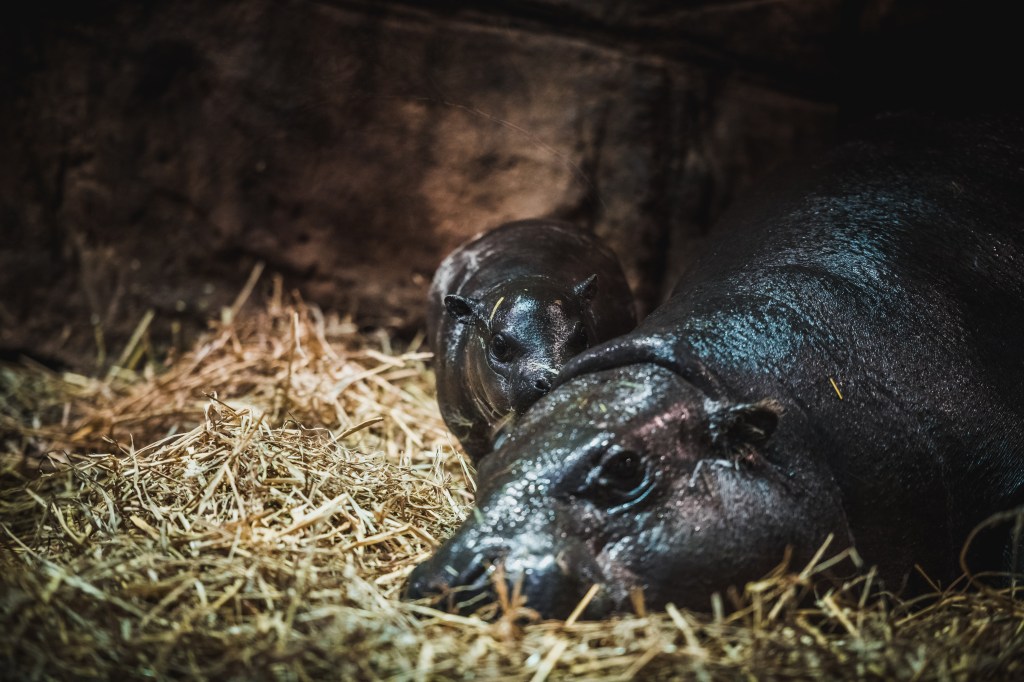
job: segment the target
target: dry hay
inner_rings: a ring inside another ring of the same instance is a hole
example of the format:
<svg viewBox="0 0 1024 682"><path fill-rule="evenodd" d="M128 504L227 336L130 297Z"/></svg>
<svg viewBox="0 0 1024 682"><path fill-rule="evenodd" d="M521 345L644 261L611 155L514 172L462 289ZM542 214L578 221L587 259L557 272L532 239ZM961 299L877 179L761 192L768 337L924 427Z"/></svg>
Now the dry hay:
<svg viewBox="0 0 1024 682"><path fill-rule="evenodd" d="M276 296L261 312L216 327L204 342L159 373L119 371L101 379L57 374L32 366L0 370L0 504L2 675L20 679L119 677L222 679L430 679L660 678L1007 679L1024 677L1024 607L1001 590L947 591L911 606L871 590L871 575L815 591L811 581L829 562L817 562L798 573L779 572L728 596L712 616L672 608L660 613L626 616L603 622L530 622L530 611L507 594L492 621L452 615L397 600L404 578L469 511L473 485L464 461L452 447L436 409L425 354L413 347L395 352L382 335L360 335L351 324Z"/></svg>

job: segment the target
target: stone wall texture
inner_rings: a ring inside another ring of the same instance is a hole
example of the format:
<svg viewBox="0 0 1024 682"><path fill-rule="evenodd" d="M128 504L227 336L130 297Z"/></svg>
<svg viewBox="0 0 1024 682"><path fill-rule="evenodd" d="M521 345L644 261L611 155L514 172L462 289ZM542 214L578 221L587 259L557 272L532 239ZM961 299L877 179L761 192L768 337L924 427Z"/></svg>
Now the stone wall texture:
<svg viewBox="0 0 1024 682"><path fill-rule="evenodd" d="M949 48L921 27L954 24L962 18L957 7L925 2L813 0L671 2L667 0L551 0L476 2L361 2L350 0L103 1L69 4L43 1L0 24L0 353L24 353L84 368L110 360L147 310L156 313L147 335L155 348L186 339L233 300L257 262L324 308L352 313L360 324L411 333L422 325L423 299L432 271L449 250L483 229L514 219L548 215L573 221L601 235L619 255L645 310L655 304L720 211L752 180L782 160L823 146L849 111L867 110L872 96L905 92L897 78L875 79L901 66L886 63L896 44Z"/></svg>

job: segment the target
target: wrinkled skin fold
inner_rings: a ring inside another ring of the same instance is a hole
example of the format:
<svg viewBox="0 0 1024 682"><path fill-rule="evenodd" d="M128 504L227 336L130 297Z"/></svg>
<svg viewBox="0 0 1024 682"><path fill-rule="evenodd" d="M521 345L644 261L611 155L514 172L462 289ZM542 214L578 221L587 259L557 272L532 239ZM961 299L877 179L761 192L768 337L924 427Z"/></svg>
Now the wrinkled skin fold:
<svg viewBox="0 0 1024 682"><path fill-rule="evenodd" d="M795 565L811 556L829 533L837 538L834 549L852 543L890 589L900 590L916 564L939 583L957 576L959 551L972 528L993 513L1024 504L1024 127L1017 116L955 119L906 114L885 117L815 166L775 178L724 220L669 299L632 332L585 351L566 365L553 390L528 410L500 448L479 462L478 511L409 579L408 596L418 598L457 589L485 593L499 563L509 584L520 583L528 606L549 617L564 617L594 582L604 586L586 614L594 618L629 609L629 591L641 587L649 607L676 605L707 609L709 593L762 577L791 549ZM1008 569L1006 536L990 535L971 548L972 569Z"/></svg>

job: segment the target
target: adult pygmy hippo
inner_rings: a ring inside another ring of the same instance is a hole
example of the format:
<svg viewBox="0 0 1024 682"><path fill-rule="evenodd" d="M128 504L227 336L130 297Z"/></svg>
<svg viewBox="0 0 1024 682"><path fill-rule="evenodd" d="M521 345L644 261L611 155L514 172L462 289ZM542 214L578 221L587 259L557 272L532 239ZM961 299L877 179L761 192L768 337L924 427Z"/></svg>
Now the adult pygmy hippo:
<svg viewBox="0 0 1024 682"><path fill-rule="evenodd" d="M782 559L788 545L799 567L832 532L842 543L853 543L891 588L898 588L916 563L938 581L957 574L957 556L970 529L990 514L1024 503L1024 130L1019 119L949 120L902 114L879 119L867 133L799 176L767 187L718 227L698 263L681 279L671 298L633 332L583 353L566 366L555 389L531 409L479 471L478 511L410 579L408 594L414 598L454 587L487 591L492 566L502 562L508 581L521 580L527 605L547 616L565 616L594 582L604 584L588 613L593 617L626 608L630 588L642 587L648 604L707 608L709 593L762 576ZM972 567L1008 567L1005 537L976 544Z"/></svg>
<svg viewBox="0 0 1024 682"><path fill-rule="evenodd" d="M437 396L443 419L474 461L491 451L495 429L522 412L549 391L556 374L569 359L590 346L631 330L636 324L632 295L616 257L595 237L568 224L545 220L529 220L505 224L468 242L448 256L437 270L429 293L428 336L436 357Z"/></svg>

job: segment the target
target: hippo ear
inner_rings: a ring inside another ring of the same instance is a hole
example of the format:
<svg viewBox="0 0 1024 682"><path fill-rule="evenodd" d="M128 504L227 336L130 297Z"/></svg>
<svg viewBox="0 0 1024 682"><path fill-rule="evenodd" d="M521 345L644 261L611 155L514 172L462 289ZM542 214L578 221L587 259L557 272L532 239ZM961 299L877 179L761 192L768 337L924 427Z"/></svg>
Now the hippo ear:
<svg viewBox="0 0 1024 682"><path fill-rule="evenodd" d="M767 399L759 402L728 405L717 404L711 411L709 417L711 438L713 443L731 449L745 445L760 446L767 442L775 430L782 412L781 404L773 400Z"/></svg>
<svg viewBox="0 0 1024 682"><path fill-rule="evenodd" d="M597 292L597 274L593 274L574 285L573 291L578 297L584 301L592 301Z"/></svg>
<svg viewBox="0 0 1024 682"><path fill-rule="evenodd" d="M457 321L461 323L468 324L476 322L486 322L484 306L480 300L458 295L451 294L444 297L444 304L449 314Z"/></svg>

